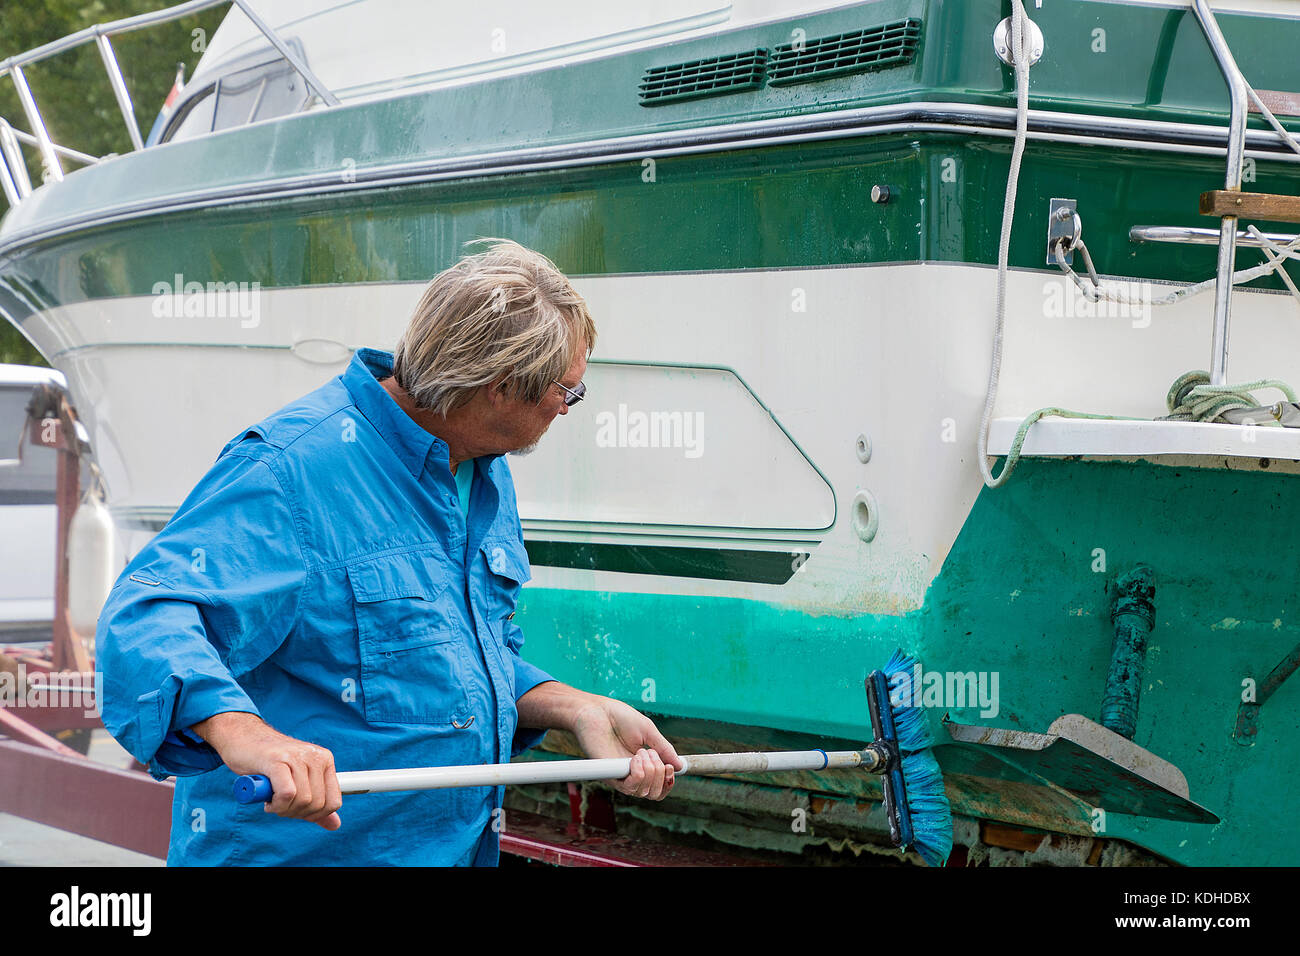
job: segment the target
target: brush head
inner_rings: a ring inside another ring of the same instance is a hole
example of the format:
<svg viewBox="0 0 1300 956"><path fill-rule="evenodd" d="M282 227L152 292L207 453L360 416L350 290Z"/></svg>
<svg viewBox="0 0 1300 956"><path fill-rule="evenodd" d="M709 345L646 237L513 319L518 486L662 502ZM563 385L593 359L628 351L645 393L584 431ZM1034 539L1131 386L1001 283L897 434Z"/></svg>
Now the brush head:
<svg viewBox="0 0 1300 956"><path fill-rule="evenodd" d="M943 866L950 854L953 842L951 808L945 792L939 765L931 750L936 742L929 722L919 706L915 706L914 683L920 662L900 650L895 652L881 673L890 690L889 699L879 706L888 706L893 729L894 743L900 756L902 785L892 796L903 804L911 824L911 845L929 866Z"/></svg>
<svg viewBox="0 0 1300 956"><path fill-rule="evenodd" d="M901 650L896 650L883 670L889 690L889 700L900 752L904 754L913 753L933 747L936 741L929 721L919 704L920 697L918 683L920 665L918 660L906 654Z"/></svg>
<svg viewBox="0 0 1300 956"><path fill-rule="evenodd" d="M913 847L929 866L940 867L945 865L953 847L953 824L950 804L946 795L938 762L929 750L902 757L902 767L905 794L912 817L913 833Z"/></svg>

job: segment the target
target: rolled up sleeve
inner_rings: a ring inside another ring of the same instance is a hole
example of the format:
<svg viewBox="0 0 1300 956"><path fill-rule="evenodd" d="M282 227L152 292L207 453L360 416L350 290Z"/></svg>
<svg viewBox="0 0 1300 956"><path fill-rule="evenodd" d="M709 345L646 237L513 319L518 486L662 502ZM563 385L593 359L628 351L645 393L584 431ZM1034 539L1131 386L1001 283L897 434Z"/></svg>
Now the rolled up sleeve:
<svg viewBox="0 0 1300 956"><path fill-rule="evenodd" d="M100 704L103 722L112 735L156 777L202 773L222 764L215 750L200 740L187 739L186 729L220 712L259 712L239 680L277 650L294 625L306 577L306 566L291 507L270 463L235 451L225 454L188 497L165 528L132 560L116 583L100 616L96 634L97 664L104 678Z"/></svg>

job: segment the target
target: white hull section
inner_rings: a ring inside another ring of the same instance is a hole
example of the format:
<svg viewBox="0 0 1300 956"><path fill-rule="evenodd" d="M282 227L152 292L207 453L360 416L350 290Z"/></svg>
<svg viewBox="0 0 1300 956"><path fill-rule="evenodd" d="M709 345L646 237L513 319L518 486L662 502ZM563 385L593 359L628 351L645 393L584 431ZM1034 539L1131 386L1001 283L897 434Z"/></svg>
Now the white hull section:
<svg viewBox="0 0 1300 956"><path fill-rule="evenodd" d="M991 354L995 271L983 266L912 264L826 269L593 277L574 280L596 316L600 339L587 376L588 398L554 423L535 453L511 459L526 528L539 539L785 551L798 571L784 586L537 567L534 582L543 586L744 597L792 604L824 613L902 613L920 606L982 487L975 454ZM343 370L354 347L393 348L423 287L421 282L260 290L255 325L247 315L161 317L154 297L117 298L63 307L30 320L25 328L66 375L108 482L112 511L123 530L167 517L209 466L223 445L244 428ZM1062 292L1064 280L1044 272L1012 272L998 417L1017 419L1042 406L1151 418L1165 413L1164 395L1178 374L1208 364L1212 302L1210 294L1150 314L1096 314L1098 307ZM1231 379L1280 378L1300 384L1300 328L1290 296L1240 292L1234 300ZM1259 457L1256 446L1239 437L1241 458ZM1094 435L1089 454L1106 454L1106 439ZM126 549L138 548L149 532L137 530ZM870 444L869 461L861 461L860 436ZM1113 453L1135 454L1130 442Z"/></svg>

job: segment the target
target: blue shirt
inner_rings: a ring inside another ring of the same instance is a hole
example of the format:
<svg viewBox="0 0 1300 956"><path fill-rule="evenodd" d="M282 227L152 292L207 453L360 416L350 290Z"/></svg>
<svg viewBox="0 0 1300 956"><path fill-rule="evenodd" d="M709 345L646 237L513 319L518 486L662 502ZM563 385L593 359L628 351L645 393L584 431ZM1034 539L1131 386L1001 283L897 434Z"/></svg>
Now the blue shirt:
<svg viewBox="0 0 1300 956"><path fill-rule="evenodd" d="M176 775L169 864L495 865L503 787L345 796L338 832L266 813L260 805L240 806L231 798L234 777L209 745L177 733L222 711L255 712L280 732L331 749L338 771L503 762L541 740L541 731L516 731L517 699L550 676L520 659L522 633L512 619L520 587L530 576L511 476L504 456L483 456L460 466L477 470L467 517L462 513L445 443L417 425L378 383L391 373L392 355L362 348L342 375L232 439L166 526L123 570L99 619L97 663L104 676L101 706L105 727L158 778Z"/></svg>

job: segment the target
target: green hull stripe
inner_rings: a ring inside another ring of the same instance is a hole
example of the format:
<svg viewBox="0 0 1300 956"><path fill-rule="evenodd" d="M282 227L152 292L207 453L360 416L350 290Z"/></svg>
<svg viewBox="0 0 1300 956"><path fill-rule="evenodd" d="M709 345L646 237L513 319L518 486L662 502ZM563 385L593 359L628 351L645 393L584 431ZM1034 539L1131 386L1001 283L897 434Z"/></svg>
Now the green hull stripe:
<svg viewBox="0 0 1300 956"><path fill-rule="evenodd" d="M532 566L555 567L770 584L785 584L811 555L805 551L779 551L586 543L537 540L525 538L525 546ZM161 531L169 519L115 516L116 523L123 528L156 532Z"/></svg>
<svg viewBox="0 0 1300 956"><path fill-rule="evenodd" d="M808 552L799 552L563 542L525 539L531 565L543 566L771 584L785 584L808 558Z"/></svg>
<svg viewBox="0 0 1300 956"><path fill-rule="evenodd" d="M1013 106L1012 73L991 54L991 29L1010 9L1006 0L873 0L863 3L608 56L581 63L317 111L124 156L72 176L16 216L9 228L18 231L117 203L128 204L209 187L240 187L268 178L287 179L337 173L338 181L376 167L728 124L741 120L785 118L824 111L903 102L942 102ZM1032 71L1031 104L1035 109L1075 111L1157 121L1225 123L1227 99L1223 82L1194 17L1187 10L1095 2L1061 2L1031 11L1048 39L1045 55ZM676 103L648 111L639 104L638 89L648 69L762 48L776 50L801 37L806 43L909 18L924 23L916 60L881 70ZM1218 13L1226 38L1258 89L1294 89L1294 50L1300 43L1300 19Z"/></svg>
<svg viewBox="0 0 1300 956"><path fill-rule="evenodd" d="M995 262L1010 143L939 135L884 136L659 160L652 183L639 163L404 187L371 193L256 204L252 207L183 214L70 236L0 264L4 280L40 308L108 297L172 292L178 273L187 282L256 282L263 288L426 280L464 254L470 240L485 236L509 237L549 255L567 274L581 276L822 267L922 261L991 265ZM1199 193L1221 173L1209 158L1115 151L1099 164L1095 148L1040 143L1030 147L1022 173L1011 250L1012 267L1045 270L1044 236L1048 197L1077 198L1089 247L1102 273L1195 282L1215 273L1214 246L1136 245L1127 236L1134 223L1207 226L1196 210ZM1260 166L1254 190L1278 193L1300 193L1300 170ZM869 201L872 185L890 184L892 200L883 206ZM30 306L0 296L0 306L19 319ZM179 317L186 338L212 319ZM1115 181L1127 183L1124 200L1116 202ZM1282 289L1275 276L1255 285ZM1241 268L1257 258L1253 252L1238 257Z"/></svg>
<svg viewBox="0 0 1300 956"><path fill-rule="evenodd" d="M257 202L227 209L178 212L134 223L90 229L21 248L0 261L0 276L17 294L0 287L0 308L19 321L31 310L111 296L146 295L179 272L187 282L258 282L263 288L425 280L464 253L467 239L506 235L548 254L568 273L582 275L802 267L921 261L993 263L1011 144L1004 139L920 132L657 159L651 172L641 161ZM359 170L455 157L906 102L1013 106L1011 74L991 53L988 26L1005 15L1001 0L880 0L547 71L312 113L127 155L78 172L12 211L5 224L9 234L105 207L104 197L125 203L175 196L203 187L239 189L265 179L338 174L339 185ZM1227 96L1204 39L1189 10L1093 2L1051 4L1033 13L1052 42L1033 74L1034 108L1157 121L1222 123ZM1055 196L1078 199L1088 244L1104 274L1198 282L1214 273L1213 247L1136 246L1127 239L1132 224L1213 226L1197 213L1197 196L1224 176L1222 161L1213 157L1031 142L1022 179L1010 263L1019 268L1043 269L1046 201ZM925 22L916 61L903 67L644 109L636 100L646 68L790 43L794 25L813 39L909 17ZM1220 14L1222 29L1258 88L1291 90L1300 20ZM1300 193L1300 170L1261 160L1247 189L1284 194ZM872 185L895 187L887 206L868 202Z"/></svg>

